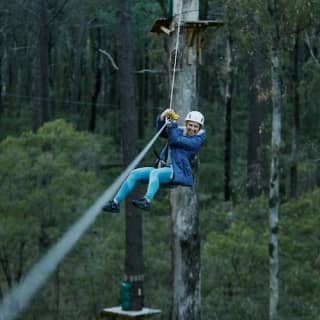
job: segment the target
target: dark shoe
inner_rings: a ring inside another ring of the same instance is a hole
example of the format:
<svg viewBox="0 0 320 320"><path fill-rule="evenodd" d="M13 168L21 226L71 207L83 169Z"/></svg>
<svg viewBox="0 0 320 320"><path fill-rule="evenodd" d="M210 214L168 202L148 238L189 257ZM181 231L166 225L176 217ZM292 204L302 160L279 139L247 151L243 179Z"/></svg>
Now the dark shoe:
<svg viewBox="0 0 320 320"><path fill-rule="evenodd" d="M102 207L102 210L105 211L109 212L118 213L120 212L119 204L118 204L113 200L111 200L107 202L107 204Z"/></svg>
<svg viewBox="0 0 320 320"><path fill-rule="evenodd" d="M143 210L147 210L146 211L150 210L150 202L148 201L144 198L136 200L132 200L132 204L137 207Z"/></svg>

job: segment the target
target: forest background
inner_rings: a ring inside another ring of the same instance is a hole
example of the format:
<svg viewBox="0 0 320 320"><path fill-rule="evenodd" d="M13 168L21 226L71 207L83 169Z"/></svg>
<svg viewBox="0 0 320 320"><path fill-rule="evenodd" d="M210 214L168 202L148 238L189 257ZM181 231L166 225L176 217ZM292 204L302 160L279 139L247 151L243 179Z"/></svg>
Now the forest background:
<svg viewBox="0 0 320 320"><path fill-rule="evenodd" d="M39 0L35 1L12 0L0 2L0 291L0 298L24 276L30 268L104 190L123 169L121 118L130 116L119 111L119 95L123 94L117 86L117 38L123 35L116 30L116 1ZM198 107L206 116L207 143L201 151L198 186L202 263L201 312L203 319L268 319L269 285L268 240L268 200L271 135L271 76L270 72L271 24L266 2L261 0L208 1L200 1L200 19L224 19L225 25L219 29L209 28L204 35L203 64L198 66ZM318 130L320 119L318 103L320 96L320 3L315 0L280 0L279 4L281 45L280 56L282 99L281 194L279 241L280 251L280 319L319 319L320 217L320 136ZM119 304L119 285L123 276L124 250L124 214L117 216L100 215L94 225L58 269L21 318L30 319L98 319L100 309ZM168 57L166 38L149 32L155 19L166 15L164 9L165 1L149 1L131 0L132 49L134 59L135 99L132 111L137 117L140 149L154 134L154 118L169 102ZM143 215L145 274L145 305L162 309L161 319L169 319L171 299L171 267L169 190L159 191L152 212ZM226 40L230 36L232 51L232 110L225 107L225 87L229 78ZM231 146L230 169L226 171L226 147ZM231 136L226 140L226 127L228 116L231 121ZM154 155L149 154L143 164L152 163Z"/></svg>

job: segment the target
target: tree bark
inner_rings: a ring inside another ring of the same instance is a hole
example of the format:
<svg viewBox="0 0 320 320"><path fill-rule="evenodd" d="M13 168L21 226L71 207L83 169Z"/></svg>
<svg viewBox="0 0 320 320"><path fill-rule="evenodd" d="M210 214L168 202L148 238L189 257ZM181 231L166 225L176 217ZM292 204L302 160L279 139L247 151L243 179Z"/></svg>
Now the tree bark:
<svg viewBox="0 0 320 320"><path fill-rule="evenodd" d="M2 88L3 84L2 86L2 72L0 72L0 120L3 113L3 101L2 94L3 96ZM0 43L0 70L2 70L2 48Z"/></svg>
<svg viewBox="0 0 320 320"><path fill-rule="evenodd" d="M293 61L292 87L292 94L293 116L292 137L291 144L291 148L290 171L290 189L289 194L290 198L297 198L298 170L298 142L300 123L300 108L299 85L299 28L297 27L294 40Z"/></svg>
<svg viewBox="0 0 320 320"><path fill-rule="evenodd" d="M248 66L249 84L251 85L249 91L248 141L247 160L247 195L249 199L253 198L267 192L269 190L268 181L269 173L267 161L267 143L268 135L266 130L268 89L266 81L260 67L263 63L262 58L260 57L254 56Z"/></svg>
<svg viewBox="0 0 320 320"><path fill-rule="evenodd" d="M102 57L100 53L96 52L95 55L95 64L94 62L95 68L95 79L93 87L93 91L91 97L91 108L89 126L89 131L94 132L96 127L97 107L97 103L99 95L101 90L102 74ZM97 38L96 40L97 44L97 48L101 48L101 30L99 27L97 30Z"/></svg>
<svg viewBox="0 0 320 320"><path fill-rule="evenodd" d="M74 50L74 59L73 78L72 93L71 98L72 102L74 102L72 110L75 115L79 115L80 111L79 103L81 95L81 76L82 70L83 52L84 42L86 37L87 29L87 24L86 17L82 16L79 20L79 28L77 36L76 47Z"/></svg>
<svg viewBox="0 0 320 320"><path fill-rule="evenodd" d="M258 185L259 175L259 162L258 158L259 140L259 118L258 120L259 107L257 104L257 98L256 100L257 93L255 83L256 85L256 70L255 59L253 59L248 63L249 88L248 127L248 138L247 161L247 195L249 199L251 199L259 195Z"/></svg>
<svg viewBox="0 0 320 320"><path fill-rule="evenodd" d="M133 74L134 66L132 53L133 49L131 39L131 13L130 0L119 0L117 3L117 26L118 30L117 49L119 70L118 73L118 90L120 93L119 99L120 107L120 114L122 133L122 143L124 163L128 164L132 161L136 154L136 145L138 136L137 115L137 111L135 105L134 82ZM143 254L142 231L142 216L139 210L131 205L131 201L133 197L137 197L137 192L135 191L126 199L126 243L125 266L125 279L131 283L132 287L131 294L132 298L131 303L131 310L140 310L143 306Z"/></svg>
<svg viewBox="0 0 320 320"><path fill-rule="evenodd" d="M233 77L233 63L232 46L232 42L230 30L228 32L226 48L227 66L227 76L225 92L225 105L226 109L225 114L225 134L224 157L224 201L230 201L232 192L231 183L231 150L232 146L231 135L232 126L231 122L232 114L232 102L233 86L234 82Z"/></svg>
<svg viewBox="0 0 320 320"><path fill-rule="evenodd" d="M171 191L172 220L173 238L172 260L173 264L173 290L172 313L172 320L184 319L191 319L195 320L200 319L200 240L199 233L197 199L195 187L191 188L180 186ZM180 43L178 51L176 79L174 86L172 107L181 117L181 125L186 114L197 106L196 77L197 79L197 56L195 43L188 47L188 36L186 28L181 28L180 35ZM198 0L183 0L182 21L198 20L199 8L199 4ZM177 37L177 27L175 32L170 38L170 57L174 60ZM176 0L173 4L173 14L177 23L180 16L181 0ZM171 67L170 79L172 84L173 75ZM174 61L170 59L169 64L172 68ZM191 64L188 63L188 56L191 57Z"/></svg>
<svg viewBox="0 0 320 320"><path fill-rule="evenodd" d="M173 278L173 301L172 320L193 319L200 319L200 239L199 232L198 203L195 191L194 189L180 186L171 192L172 216L173 240L173 267L174 271Z"/></svg>
<svg viewBox="0 0 320 320"><path fill-rule="evenodd" d="M279 41L280 43L279 27L278 4L277 0L268 0L268 7L272 23L272 38L271 61L272 91L273 114L272 117L272 150L271 173L270 184L269 207L269 225L270 229L269 248L270 280L270 293L269 316L269 320L276 320L278 317L279 293L279 259L278 236L279 210L279 181L280 177L279 164L281 137L281 97L280 78L279 55Z"/></svg>
<svg viewBox="0 0 320 320"><path fill-rule="evenodd" d="M40 13L39 24L39 31L38 54L38 64L36 68L37 76L38 89L36 95L38 99L36 105L39 107L34 110L34 122L33 129L35 130L42 126L46 122L50 119L49 103L48 98L49 100L49 29L48 6L48 0L39 0Z"/></svg>

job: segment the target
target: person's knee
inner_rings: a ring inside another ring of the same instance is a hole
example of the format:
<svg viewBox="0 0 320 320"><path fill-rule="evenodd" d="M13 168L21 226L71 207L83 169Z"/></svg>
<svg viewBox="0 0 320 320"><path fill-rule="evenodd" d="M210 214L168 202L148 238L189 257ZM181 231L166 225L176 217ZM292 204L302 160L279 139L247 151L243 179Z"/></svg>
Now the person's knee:
<svg viewBox="0 0 320 320"><path fill-rule="evenodd" d="M137 179L135 173L132 171L129 175L126 180L128 182L126 183L133 184L135 183Z"/></svg>
<svg viewBox="0 0 320 320"><path fill-rule="evenodd" d="M152 170L150 173L150 180L158 180L159 178L159 172L155 169L156 170Z"/></svg>

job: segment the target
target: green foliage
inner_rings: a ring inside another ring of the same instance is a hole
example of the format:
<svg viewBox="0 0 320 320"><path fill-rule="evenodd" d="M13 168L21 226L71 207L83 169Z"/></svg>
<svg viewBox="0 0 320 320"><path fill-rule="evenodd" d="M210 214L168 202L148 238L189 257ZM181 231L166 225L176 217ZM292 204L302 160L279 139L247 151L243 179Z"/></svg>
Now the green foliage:
<svg viewBox="0 0 320 320"><path fill-rule="evenodd" d="M320 286L317 280L319 276L319 250L320 240L318 232L320 226L319 209L320 201L319 199L320 191L319 189L312 192L306 196L282 206L280 226L280 247L281 265L280 278L283 285L283 300L282 305L283 313L290 317L311 319L317 317L316 315L319 311L317 307L317 297L320 291Z"/></svg>
<svg viewBox="0 0 320 320"><path fill-rule="evenodd" d="M204 319L212 319L213 315L218 319L268 319L269 288L268 249L268 212L266 199L261 198L250 202L244 202L231 211L222 206L212 206L202 212L202 231L206 235L202 243L203 282L202 287L202 310ZM317 280L319 276L319 238L318 233L320 220L319 213L320 190L316 190L295 201L280 206L280 225L279 234L280 256L280 319L314 319L319 311L317 300L319 294L320 286Z"/></svg>
<svg viewBox="0 0 320 320"><path fill-rule="evenodd" d="M115 161L113 148L109 139L96 136L83 132L78 132L69 124L62 120L58 120L42 126L36 134L26 133L17 138L9 137L0 144L0 240L1 244L0 251L2 260L0 277L2 291L14 285L52 244L56 242L67 229L79 216L102 192L113 176L108 177L102 168L110 161ZM90 254L96 254L95 236L81 240L77 250L78 254L73 254L66 260L58 271L54 280L47 285L44 295L58 293L54 289L58 282L68 283L69 278L71 282L68 286L61 284L61 291L67 293L62 299L68 299L68 290L70 295L81 294L77 281L83 277L83 290L87 290L88 284L96 284L97 278L90 279L86 276L95 270L96 261L90 261ZM85 258L76 273L72 271L81 258ZM41 304L35 303L31 308L42 309ZM101 227L97 233L99 238L105 231ZM74 284L70 277L71 273L75 275ZM88 243L92 244L89 249L85 250ZM90 305L92 301L87 301L86 305Z"/></svg>

